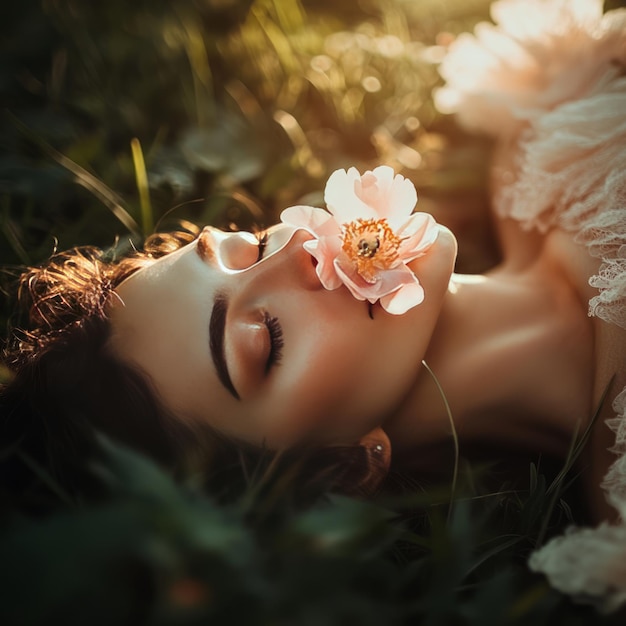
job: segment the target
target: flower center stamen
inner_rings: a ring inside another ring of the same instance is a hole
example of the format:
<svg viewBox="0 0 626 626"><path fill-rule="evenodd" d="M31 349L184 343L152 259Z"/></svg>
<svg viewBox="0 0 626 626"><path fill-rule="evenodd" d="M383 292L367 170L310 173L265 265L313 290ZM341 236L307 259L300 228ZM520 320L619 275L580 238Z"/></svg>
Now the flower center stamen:
<svg viewBox="0 0 626 626"><path fill-rule="evenodd" d="M360 239L357 245L358 250L357 253L358 256L368 258L372 258L376 253L380 246L380 241L378 237L364 238Z"/></svg>
<svg viewBox="0 0 626 626"><path fill-rule="evenodd" d="M398 251L401 241L399 237L395 235L385 219L360 219L343 224L342 249L353 263L359 275L367 282L372 284L379 280L379 272L395 266L400 261Z"/></svg>

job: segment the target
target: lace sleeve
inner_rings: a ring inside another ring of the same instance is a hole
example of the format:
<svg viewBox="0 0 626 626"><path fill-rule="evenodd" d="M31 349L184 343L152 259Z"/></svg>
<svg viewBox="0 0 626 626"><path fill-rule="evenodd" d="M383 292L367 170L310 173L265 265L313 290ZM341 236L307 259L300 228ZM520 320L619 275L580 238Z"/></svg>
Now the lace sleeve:
<svg viewBox="0 0 626 626"><path fill-rule="evenodd" d="M501 172L515 182L499 186L493 200L497 214L518 220L525 228L546 231L555 225L574 234L577 240L587 246L590 254L603 260L599 273L589 279L599 294L589 302L589 313L626 329L626 76L626 8L602 14L602 0L501 0L492 4L494 24L480 23L473 35L463 34L452 45L440 68L447 85L436 92L436 103L442 111L453 112L466 128L496 136L504 144L512 145L516 176Z"/></svg>

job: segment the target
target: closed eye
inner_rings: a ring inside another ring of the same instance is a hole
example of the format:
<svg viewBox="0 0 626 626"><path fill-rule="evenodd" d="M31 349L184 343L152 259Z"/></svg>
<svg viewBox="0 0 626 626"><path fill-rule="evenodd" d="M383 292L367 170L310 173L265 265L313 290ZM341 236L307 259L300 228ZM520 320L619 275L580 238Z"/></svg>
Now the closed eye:
<svg viewBox="0 0 626 626"><path fill-rule="evenodd" d="M265 374L268 374L271 369L276 365L279 364L282 358L282 352L284 345L283 331L278 318L272 316L265 311L263 315L263 320L268 332L270 340L270 349L265 368Z"/></svg>

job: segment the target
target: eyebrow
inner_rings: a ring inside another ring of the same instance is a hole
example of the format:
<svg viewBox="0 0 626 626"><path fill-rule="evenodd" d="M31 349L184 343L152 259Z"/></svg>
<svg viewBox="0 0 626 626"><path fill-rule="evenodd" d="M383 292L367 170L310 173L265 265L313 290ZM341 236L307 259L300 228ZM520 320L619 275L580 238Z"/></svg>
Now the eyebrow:
<svg viewBox="0 0 626 626"><path fill-rule="evenodd" d="M228 308L228 299L224 293L218 293L215 297L214 303L209 322L209 346L213 362L219 379L224 386L235 399L240 400L240 396L234 386L229 373L225 355L225 348L224 344L225 336L225 327Z"/></svg>

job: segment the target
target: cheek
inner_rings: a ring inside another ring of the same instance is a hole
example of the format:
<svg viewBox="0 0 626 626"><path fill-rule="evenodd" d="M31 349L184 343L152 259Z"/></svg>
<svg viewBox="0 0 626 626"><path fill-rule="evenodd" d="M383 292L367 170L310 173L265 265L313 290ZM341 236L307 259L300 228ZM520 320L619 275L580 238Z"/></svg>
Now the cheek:
<svg viewBox="0 0 626 626"><path fill-rule="evenodd" d="M414 386L422 368L422 361L430 341L432 320L421 317L418 322L408 316L399 317L387 315L379 309L375 314L375 319L347 321L341 325L334 325L326 336L320 336L315 344L311 345L311 352L316 356L310 360L309 376L317 382L319 396L333 402L337 415L346 427L360 428L359 436L376 426L381 424L396 411Z"/></svg>
<svg viewBox="0 0 626 626"><path fill-rule="evenodd" d="M421 368L421 362L429 342L440 304L434 296L405 316L390 316L377 306L372 321L367 314L367 304L355 300L347 291L339 290L314 294L305 302L300 301L293 303L286 292L285 297L289 305L278 315L293 322L285 325L286 347L283 362L277 371L272 395L274 412L268 407L265 426L275 434L302 438L316 429L328 438L357 439L388 418L400 405L414 384Z"/></svg>
<svg viewBox="0 0 626 626"><path fill-rule="evenodd" d="M280 436L293 441L309 437L334 440L355 441L379 424L397 407L415 378L411 367L401 359L391 360L374 356L376 350L370 352L362 332L356 332L354 323L340 332L321 336L312 335L311 340L292 361L288 371L283 372L280 415L268 426L273 432L274 438Z"/></svg>

